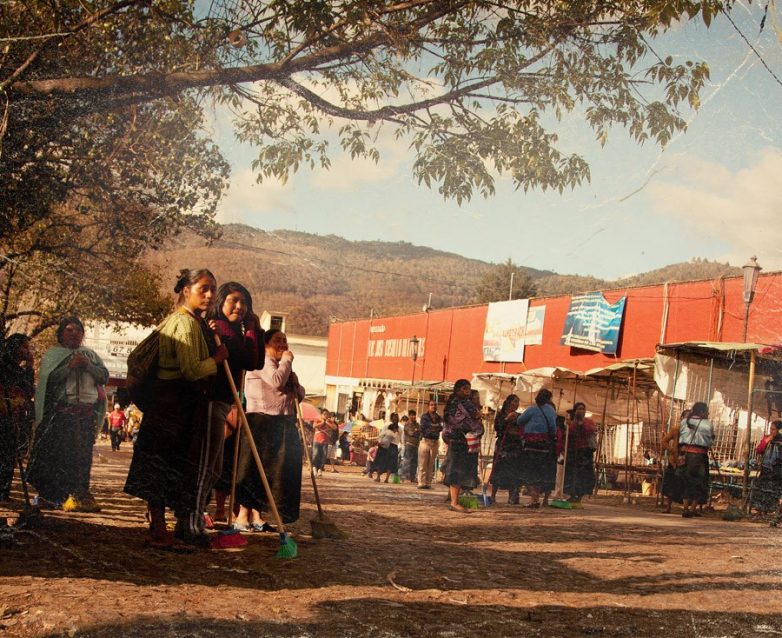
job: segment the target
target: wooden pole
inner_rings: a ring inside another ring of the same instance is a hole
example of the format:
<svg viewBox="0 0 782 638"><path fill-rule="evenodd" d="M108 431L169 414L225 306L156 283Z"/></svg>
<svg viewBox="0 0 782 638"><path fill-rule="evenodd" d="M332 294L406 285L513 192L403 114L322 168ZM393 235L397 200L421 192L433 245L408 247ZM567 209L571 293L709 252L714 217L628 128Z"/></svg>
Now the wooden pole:
<svg viewBox="0 0 782 638"><path fill-rule="evenodd" d="M630 448L631 460L634 452L635 444L635 425L637 425L639 421L639 410L637 392L637 374L638 362L637 359L634 363L632 382L633 415L634 422L631 431ZM634 462L631 463L631 468L635 468Z"/></svg>
<svg viewBox="0 0 782 638"><path fill-rule="evenodd" d="M235 504L237 472L238 461L241 439L241 428L239 428L237 422L237 428L234 434L236 438L234 447L230 495L229 504L229 511L227 519L227 524L229 528L232 526ZM240 387L242 391L244 391L245 374L242 370L242 374Z"/></svg>
<svg viewBox="0 0 782 638"><path fill-rule="evenodd" d="M607 405L610 393L611 379L613 371L609 372L608 383L606 387L600 427L598 434L597 447L596 453L597 457L595 461L595 470L599 466L601 455L604 457L602 449L606 427L607 409ZM596 495L597 493L599 481L595 482L594 494Z"/></svg>
<svg viewBox="0 0 782 638"><path fill-rule="evenodd" d="M262 481L267 498L269 507L275 520L278 530L282 534L286 534L285 528L281 517L277 508L276 503L253 438L252 433L229 367L227 360L223 361L223 367L238 411L238 415L257 468ZM221 344L219 336L215 333L215 340L219 348Z"/></svg>
<svg viewBox="0 0 782 638"><path fill-rule="evenodd" d="M751 444L751 433L753 406L754 387L756 360L756 352L753 348L750 355L750 360L748 389L747 414L746 452L744 474L744 483L742 495L746 500L745 508L749 506L749 483L750 463L752 451Z"/></svg>
<svg viewBox="0 0 782 638"><path fill-rule="evenodd" d="M625 498L629 500L630 448L630 431L631 409L631 378L628 376L627 390L626 413L625 450L626 454L625 465Z"/></svg>

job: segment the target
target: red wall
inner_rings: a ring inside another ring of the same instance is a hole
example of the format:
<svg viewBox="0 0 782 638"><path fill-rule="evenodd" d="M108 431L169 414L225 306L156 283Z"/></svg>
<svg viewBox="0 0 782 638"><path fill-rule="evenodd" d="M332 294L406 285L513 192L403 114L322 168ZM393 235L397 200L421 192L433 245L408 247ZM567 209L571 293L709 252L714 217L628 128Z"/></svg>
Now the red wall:
<svg viewBox="0 0 782 638"><path fill-rule="evenodd" d="M545 305L546 309L542 345L526 345L524 364L483 362L482 345L487 305L464 308L437 310L426 313L332 324L329 331L326 374L330 376L389 379L409 381L415 376L415 381L451 381L480 372L516 372L548 366L560 366L582 371L611 364L618 360L653 357L657 344L699 340L710 341L739 342L743 340L744 308L741 278L668 284L668 318L665 333L661 338L665 291L662 285L605 292L607 302L613 303L623 296L627 296L620 346L616 357L560 345L559 341L570 302L570 296L531 299L531 307ZM769 273L759 278L749 318L748 341L769 344L782 343L782 273ZM368 356L368 343L383 339L389 356ZM422 350L414 367L409 352L409 341L414 335L422 340ZM719 308L723 308L721 326Z"/></svg>

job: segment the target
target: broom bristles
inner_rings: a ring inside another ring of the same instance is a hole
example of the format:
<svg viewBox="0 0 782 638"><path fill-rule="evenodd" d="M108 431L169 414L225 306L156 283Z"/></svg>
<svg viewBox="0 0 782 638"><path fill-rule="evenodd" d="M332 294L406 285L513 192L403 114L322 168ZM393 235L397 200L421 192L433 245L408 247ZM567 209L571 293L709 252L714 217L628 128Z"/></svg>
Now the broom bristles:
<svg viewBox="0 0 782 638"><path fill-rule="evenodd" d="M332 522L325 519L313 519L310 521L311 525L311 530L313 538L320 539L326 538L337 539L347 539L349 535Z"/></svg>
<svg viewBox="0 0 782 638"><path fill-rule="evenodd" d="M297 549L297 545L290 535L286 533L280 533L280 548L276 554L276 558L287 559L292 559L297 557L298 550Z"/></svg>

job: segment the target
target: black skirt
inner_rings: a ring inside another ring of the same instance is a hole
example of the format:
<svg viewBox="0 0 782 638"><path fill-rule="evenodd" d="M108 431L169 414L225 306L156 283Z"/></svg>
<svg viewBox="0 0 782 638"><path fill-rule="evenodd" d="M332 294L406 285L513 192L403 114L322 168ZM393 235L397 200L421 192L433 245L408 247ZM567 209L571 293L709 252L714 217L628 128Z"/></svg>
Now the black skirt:
<svg viewBox="0 0 782 638"><path fill-rule="evenodd" d="M543 492L548 492L553 490L555 486L556 472L556 458L554 453L549 451L539 451L534 449L526 448L522 454L521 467L522 465L522 483L527 486L531 487Z"/></svg>
<svg viewBox="0 0 782 638"><path fill-rule="evenodd" d="M677 468L677 475L681 482L682 498L697 504L704 504L708 503L709 481L708 455L688 452L684 452L684 465Z"/></svg>
<svg viewBox="0 0 782 638"><path fill-rule="evenodd" d="M143 416L124 490L127 493L147 501L152 506L163 506L171 508L179 518L199 510L202 506L206 486L205 482L209 461L205 454L209 439L209 399L195 385L183 379L171 380L157 379L154 388L154 402Z"/></svg>
<svg viewBox="0 0 782 638"><path fill-rule="evenodd" d="M506 437L497 444L493 460L492 472L489 481L492 486L501 489L516 490L521 486L523 469L522 460L522 448L521 441L516 437L512 438Z"/></svg>
<svg viewBox="0 0 782 638"><path fill-rule="evenodd" d="M252 413L247 415L249 425L277 508L284 523L292 523L299 519L300 511L303 450L295 416L275 415ZM237 469L237 502L242 506L270 513L267 496L248 441L242 434Z"/></svg>
<svg viewBox="0 0 782 638"><path fill-rule="evenodd" d="M397 445L392 444L387 448L378 445L377 453L374 461L370 467L370 472L387 473L395 474L398 473L399 450Z"/></svg>
<svg viewBox="0 0 782 638"><path fill-rule="evenodd" d="M664 497L670 498L672 502L682 503L682 490L681 481L678 475L676 468L669 464L664 473L662 482L661 491Z"/></svg>
<svg viewBox="0 0 782 638"><path fill-rule="evenodd" d="M59 404L46 412L36 431L27 471L27 481L37 489L41 497L51 502L63 502L69 495L84 496L89 490L93 446L97 433L96 415L91 405L78 405Z"/></svg>
<svg viewBox="0 0 782 638"><path fill-rule="evenodd" d="M478 461L479 453L476 452L472 453L468 452L467 443L463 441L453 440L449 443L445 463L445 471L443 483L448 486L457 486L463 489L473 489L479 485L478 472Z"/></svg>
<svg viewBox="0 0 782 638"><path fill-rule="evenodd" d="M751 507L759 511L765 513L779 511L779 502L782 497L782 474L779 467L773 468L763 467L760 474L755 480L752 487L752 492Z"/></svg>
<svg viewBox="0 0 782 638"><path fill-rule="evenodd" d="M593 461L593 450L589 449L576 449L567 455L565 470L564 485L564 493L570 496L579 497L585 495L591 494L595 486L595 475Z"/></svg>

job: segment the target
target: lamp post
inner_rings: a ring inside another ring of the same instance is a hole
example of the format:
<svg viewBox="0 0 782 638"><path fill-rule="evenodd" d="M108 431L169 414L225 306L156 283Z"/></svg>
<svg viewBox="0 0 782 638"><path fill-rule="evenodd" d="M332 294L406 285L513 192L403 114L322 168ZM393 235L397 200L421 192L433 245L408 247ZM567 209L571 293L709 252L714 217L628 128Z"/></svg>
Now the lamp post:
<svg viewBox="0 0 782 638"><path fill-rule="evenodd" d="M757 258L753 255L749 260L742 268L743 274L743 298L745 306L745 311L743 331L743 342L747 343L748 326L750 306L751 306L761 267L757 262Z"/></svg>
<svg viewBox="0 0 782 638"><path fill-rule="evenodd" d="M411 348L411 357L413 364L412 368L411 387L414 383L415 371L415 364L417 360L418 356L418 351L420 340L414 335L409 341Z"/></svg>
<svg viewBox="0 0 782 638"><path fill-rule="evenodd" d="M753 394L756 360L756 351L752 350L750 354L749 375L749 383L747 407L746 442L746 454L744 472L743 495L746 499L745 503L747 508L749 507L749 466L752 453L751 442L752 417L753 409ZM749 313L761 267L757 262L757 258L753 256L742 268L743 274L743 298L745 305L745 311L743 333L743 342L747 343Z"/></svg>
<svg viewBox="0 0 782 638"><path fill-rule="evenodd" d="M414 385L415 371L415 366L418 356L418 349L420 340L414 335L409 341L411 349L410 351L411 355L412 363L411 388L411 393ZM409 410L409 403L410 399L408 394L408 400L407 402Z"/></svg>

